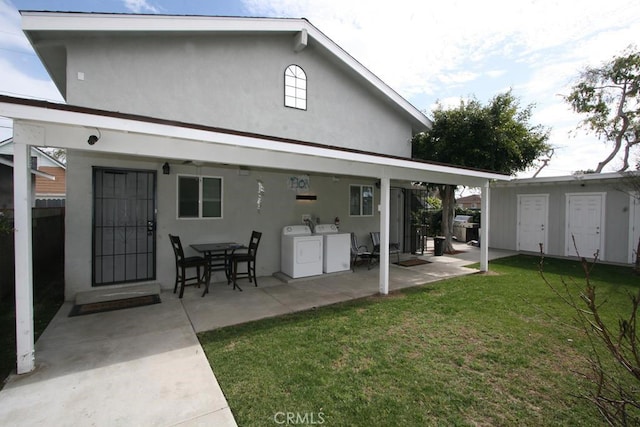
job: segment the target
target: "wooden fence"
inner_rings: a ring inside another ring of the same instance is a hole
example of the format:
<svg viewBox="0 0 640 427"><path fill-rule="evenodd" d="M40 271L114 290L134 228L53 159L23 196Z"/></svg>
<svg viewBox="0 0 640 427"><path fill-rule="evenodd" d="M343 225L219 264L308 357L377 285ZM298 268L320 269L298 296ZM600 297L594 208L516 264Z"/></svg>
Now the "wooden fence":
<svg viewBox="0 0 640 427"><path fill-rule="evenodd" d="M33 259L34 293L50 292L52 287L64 287L64 251L65 229L65 208L34 208L32 212L33 222ZM14 233L0 234L0 299L13 298L15 282L14 261ZM3 210L4 215L13 220L13 210Z"/></svg>

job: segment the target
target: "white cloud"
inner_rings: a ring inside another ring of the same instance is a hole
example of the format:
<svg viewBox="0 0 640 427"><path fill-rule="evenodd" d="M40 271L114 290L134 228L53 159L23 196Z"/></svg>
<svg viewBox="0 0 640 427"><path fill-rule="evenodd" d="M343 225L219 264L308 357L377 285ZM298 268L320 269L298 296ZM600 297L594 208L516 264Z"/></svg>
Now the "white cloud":
<svg viewBox="0 0 640 427"><path fill-rule="evenodd" d="M0 27L2 36L0 38L0 48L8 50L9 53L31 53L32 49L21 29L20 22L21 18L20 15L16 9L4 0L0 0Z"/></svg>
<svg viewBox="0 0 640 427"><path fill-rule="evenodd" d="M491 70L485 71L485 73L488 77L493 78L498 78L506 74L507 70L503 69L499 70Z"/></svg>
<svg viewBox="0 0 640 427"><path fill-rule="evenodd" d="M474 73L466 70L462 70L451 73L444 73L438 76L438 80L447 85L458 85L469 82L474 80L478 77L478 73Z"/></svg>
<svg viewBox="0 0 640 427"><path fill-rule="evenodd" d="M4 58L0 57L0 67L3 71L3 79L0 79L0 93L7 95L26 98L32 98L52 101L57 102L63 102L63 98L51 80L42 80L34 77L23 70L18 69Z"/></svg>
<svg viewBox="0 0 640 427"><path fill-rule="evenodd" d="M147 0L124 0L124 4L127 9L134 13L158 13L162 12L160 8L152 4Z"/></svg>
<svg viewBox="0 0 640 427"><path fill-rule="evenodd" d="M588 56L603 56L592 53L600 32L627 32L633 41L632 34L640 34L640 3L630 0L612 0L605 2L589 0L576 3L551 0L516 2L509 0L456 0L436 3L407 0L395 0L391 8L388 2L372 1L363 6L359 0L325 0L321 2L294 0L246 0L245 5L253 14L271 16L306 17L357 59L406 97L414 96L422 85L425 93L436 92L443 82L456 85L461 82L456 76L479 77L476 67L503 55L524 62L535 68L549 56L548 49L557 49L561 46L575 47L575 51L558 51L554 60L569 59L572 68L577 63L585 63ZM579 41L588 38L593 42L582 50ZM598 47L599 52L612 44L602 40ZM603 58L611 57L610 48ZM621 34L611 34L617 41Z"/></svg>

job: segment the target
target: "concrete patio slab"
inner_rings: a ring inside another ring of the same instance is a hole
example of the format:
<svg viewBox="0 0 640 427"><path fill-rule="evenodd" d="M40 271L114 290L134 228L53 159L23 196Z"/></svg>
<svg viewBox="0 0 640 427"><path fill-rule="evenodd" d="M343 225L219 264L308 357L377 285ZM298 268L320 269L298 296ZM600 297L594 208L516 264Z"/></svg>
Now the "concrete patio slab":
<svg viewBox="0 0 640 427"><path fill-rule="evenodd" d="M244 279L238 282L244 292L235 291L224 282L212 284L210 294L201 299L198 292L186 292L183 299L183 304L196 333L298 311L307 310L344 301L371 296L379 293L379 269L377 264L370 269L365 265L356 267L354 274L350 271L325 275L293 279L286 277L282 280L278 274L271 277L260 277L258 288ZM455 248L461 252L453 256L435 256L428 254L423 256L403 254L403 259L418 258L429 260L428 264L409 267L390 265L390 291L417 286L451 277L474 273L478 271L464 266L479 262L479 248L455 243ZM499 253L490 250L494 257L507 256L514 253L504 251Z"/></svg>
<svg viewBox="0 0 640 427"><path fill-rule="evenodd" d="M36 344L36 370L30 374L10 377L0 395L0 425L22 426L45 425L68 426L88 425L107 426L153 425L162 426L185 425L209 425L232 426L236 425L225 399L179 300L172 294L162 294L162 303L148 306L68 318L72 304L65 303Z"/></svg>

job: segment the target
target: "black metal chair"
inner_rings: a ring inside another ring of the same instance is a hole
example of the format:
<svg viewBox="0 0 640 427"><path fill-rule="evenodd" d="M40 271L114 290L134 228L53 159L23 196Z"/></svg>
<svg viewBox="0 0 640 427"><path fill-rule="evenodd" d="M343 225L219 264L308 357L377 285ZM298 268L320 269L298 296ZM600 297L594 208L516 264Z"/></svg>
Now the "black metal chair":
<svg viewBox="0 0 640 427"><path fill-rule="evenodd" d="M359 245L358 242L357 237L354 232L351 232L351 263L352 271L356 272L355 271L355 267L359 259L365 261L369 264L372 253L368 249L367 245Z"/></svg>
<svg viewBox="0 0 640 427"><path fill-rule="evenodd" d="M256 257L258 248L262 234L261 232L253 231L252 232L249 244L245 252L238 252L234 251L230 256L229 264L231 269L231 276L228 283L233 282L233 289L243 290L237 285L237 278L249 277L249 283L253 282L256 287L258 287L256 273ZM246 272L238 272L238 265L243 263L247 263L247 268Z"/></svg>
<svg viewBox="0 0 640 427"><path fill-rule="evenodd" d="M183 297L184 290L185 286L205 284L205 290L202 296L208 293L209 289L210 275L208 261L205 257L197 256L185 257L180 237L169 234L170 241L175 255L176 273L174 289L175 294L180 283L179 299ZM191 268L196 268L196 275L188 277L186 271ZM201 268L203 273L200 274Z"/></svg>
<svg viewBox="0 0 640 427"><path fill-rule="evenodd" d="M370 232L370 236L372 241L373 246L373 250L369 262L369 270L371 267L373 259L379 259L380 253L380 232ZM397 254L397 262L400 263L400 249L398 243L389 243L389 254Z"/></svg>

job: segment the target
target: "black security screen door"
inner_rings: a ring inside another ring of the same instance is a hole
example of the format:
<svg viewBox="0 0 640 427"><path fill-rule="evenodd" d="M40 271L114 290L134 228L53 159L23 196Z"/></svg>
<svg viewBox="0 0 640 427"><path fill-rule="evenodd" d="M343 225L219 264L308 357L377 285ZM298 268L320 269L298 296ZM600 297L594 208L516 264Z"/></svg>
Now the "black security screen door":
<svg viewBox="0 0 640 427"><path fill-rule="evenodd" d="M155 249L156 175L155 171L146 171L98 168L93 169L94 204L93 215L92 286L97 286L121 283L155 280L156 262Z"/></svg>

